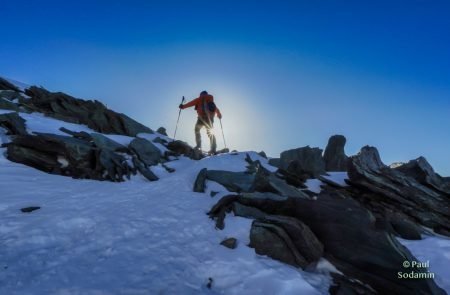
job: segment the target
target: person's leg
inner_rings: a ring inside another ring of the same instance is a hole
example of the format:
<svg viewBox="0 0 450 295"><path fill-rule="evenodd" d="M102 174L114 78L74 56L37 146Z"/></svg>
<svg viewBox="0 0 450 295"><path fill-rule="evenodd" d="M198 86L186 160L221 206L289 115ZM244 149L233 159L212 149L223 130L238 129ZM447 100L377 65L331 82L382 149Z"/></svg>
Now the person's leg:
<svg viewBox="0 0 450 295"><path fill-rule="evenodd" d="M216 152L217 146L216 139L215 135L213 131L213 119L211 119L210 122L211 123L207 126L206 127L207 134L210 140L210 151L214 153Z"/></svg>
<svg viewBox="0 0 450 295"><path fill-rule="evenodd" d="M196 148L200 149L201 147L201 136L200 131L203 126L203 124L199 117L195 125L195 132Z"/></svg>

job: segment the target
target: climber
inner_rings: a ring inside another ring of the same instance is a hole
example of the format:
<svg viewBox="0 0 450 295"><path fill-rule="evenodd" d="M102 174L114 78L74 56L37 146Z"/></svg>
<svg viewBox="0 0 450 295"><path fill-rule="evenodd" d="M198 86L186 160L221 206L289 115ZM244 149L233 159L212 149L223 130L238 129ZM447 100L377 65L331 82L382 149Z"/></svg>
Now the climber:
<svg viewBox="0 0 450 295"><path fill-rule="evenodd" d="M216 142L216 138L213 129L214 117L217 113L218 118L221 120L222 116L219 110L215 104L213 96L206 91L201 91L200 96L185 104L180 104L178 108L183 109L195 106L195 110L197 111L198 117L197 121L195 125L195 129L196 149L201 149L201 138L200 131L202 127L205 127L208 136L210 140L210 154L215 154L217 146Z"/></svg>

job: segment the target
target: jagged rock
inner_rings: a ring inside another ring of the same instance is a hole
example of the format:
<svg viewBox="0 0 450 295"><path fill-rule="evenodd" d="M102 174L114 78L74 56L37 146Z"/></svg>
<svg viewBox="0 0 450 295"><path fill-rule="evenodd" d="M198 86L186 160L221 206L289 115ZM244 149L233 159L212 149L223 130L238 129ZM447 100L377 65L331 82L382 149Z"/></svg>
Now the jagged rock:
<svg viewBox="0 0 450 295"><path fill-rule="evenodd" d="M10 110L15 111L20 111L20 109L18 105L4 98L0 97L0 109Z"/></svg>
<svg viewBox="0 0 450 295"><path fill-rule="evenodd" d="M307 146L301 148L293 149L282 152L280 156L280 163L279 168L282 169L287 170L291 173L304 177L305 174L309 176L308 178L315 178L320 175L325 173L325 163L322 157L322 150L318 148L312 148Z"/></svg>
<svg viewBox="0 0 450 295"><path fill-rule="evenodd" d="M235 249L237 246L237 239L235 238L228 238L224 240L219 244L222 245L230 249Z"/></svg>
<svg viewBox="0 0 450 295"><path fill-rule="evenodd" d="M154 143L158 143L164 145L166 145L168 143L167 140L163 139L160 137L156 137L153 141Z"/></svg>
<svg viewBox="0 0 450 295"><path fill-rule="evenodd" d="M288 184L283 180L279 178L273 173L270 172L261 166L259 166L252 186L250 191L269 192L277 193L283 196L290 197L306 198L309 199L310 197L303 192Z"/></svg>
<svg viewBox="0 0 450 295"><path fill-rule="evenodd" d="M4 79L0 77L0 90L14 90L12 91L20 92L20 90L14 85L5 79Z"/></svg>
<svg viewBox="0 0 450 295"><path fill-rule="evenodd" d="M394 234L395 234L402 238L410 240L420 240L422 239L421 235L421 231L419 227L412 221L409 218L402 214L396 213L387 214L387 220L392 228Z"/></svg>
<svg viewBox="0 0 450 295"><path fill-rule="evenodd" d="M280 178L285 180L287 184L299 188L307 188L307 185L306 187L305 183L307 179L307 177L305 174L305 177L300 177L285 170L279 169L278 170L276 175Z"/></svg>
<svg viewBox="0 0 450 295"><path fill-rule="evenodd" d="M205 177L209 180L217 182L222 185L230 191L235 192L249 192L251 188L254 181L255 177L254 175L243 172L233 172L217 170L208 170Z"/></svg>
<svg viewBox="0 0 450 295"><path fill-rule="evenodd" d="M10 101L18 100L23 98L21 94L20 93L13 90L0 90L0 98L3 98Z"/></svg>
<svg viewBox="0 0 450 295"><path fill-rule="evenodd" d="M49 173L70 176L77 178L84 178L100 180L122 181L124 176L129 177L132 167L129 166L125 158L107 149L98 149L91 143L84 140L66 136L39 133L36 135L18 135L14 137L12 142L6 144L7 148L7 158L12 161L24 164Z"/></svg>
<svg viewBox="0 0 450 295"><path fill-rule="evenodd" d="M163 127L159 127L156 132L163 135L168 136L165 128Z"/></svg>
<svg viewBox="0 0 450 295"><path fill-rule="evenodd" d="M261 219L265 217L266 215L264 212L256 208L243 205L237 202L234 202L232 206L232 210L235 216L237 216L255 219Z"/></svg>
<svg viewBox="0 0 450 295"><path fill-rule="evenodd" d="M268 164L275 167L280 168L281 160L280 158L272 158L268 160Z"/></svg>
<svg viewBox="0 0 450 295"><path fill-rule="evenodd" d="M142 162L136 157L134 156L132 159L134 167L148 180L151 181L157 181L159 178Z"/></svg>
<svg viewBox="0 0 450 295"><path fill-rule="evenodd" d="M382 216L386 210L403 214L422 225L433 229L437 231L450 231L450 211L448 199L448 195L442 192L424 185L420 183L415 179L397 169L392 169L384 165L379 156L377 149L372 147L363 147L359 154L350 158L348 169L349 180L347 182L352 185L347 190L358 196L358 200L366 207L373 212Z"/></svg>
<svg viewBox="0 0 450 295"><path fill-rule="evenodd" d="M131 173L131 169L128 165L124 157L115 153L109 149L101 149L97 151L96 160L97 158L97 165L96 170L106 170L107 174L102 176L108 178L113 181L123 181L123 176L126 176L129 180Z"/></svg>
<svg viewBox="0 0 450 295"><path fill-rule="evenodd" d="M331 295L375 295L378 293L367 285L356 279L347 277L343 275L331 272L329 273L333 279L331 286L330 284L329 293Z"/></svg>
<svg viewBox="0 0 450 295"><path fill-rule="evenodd" d="M448 184L445 178L436 173L432 167L424 157L420 157L410 161L406 164L400 165L395 168L395 170L399 171L413 178L420 183L424 185L443 192L450 195L450 190L447 186Z"/></svg>
<svg viewBox="0 0 450 295"><path fill-rule="evenodd" d="M185 142L178 140L174 140L176 141L172 141L167 144L167 148L171 151L179 155L184 155L191 158L195 160L199 160L204 157L203 156L202 152L198 149L194 149Z"/></svg>
<svg viewBox="0 0 450 295"><path fill-rule="evenodd" d="M202 168L198 174L194 183L193 191L196 192L204 193L205 191L205 184L207 176L207 168Z"/></svg>
<svg viewBox="0 0 450 295"><path fill-rule="evenodd" d="M253 221L250 236L250 247L255 248L256 253L262 255L267 255L273 258L292 265L301 267L304 269L311 263L319 260L323 253L323 246L307 226L298 220L292 217L267 215L264 219Z"/></svg>
<svg viewBox="0 0 450 295"><path fill-rule="evenodd" d="M412 280L397 280L398 272L405 272L401 264L406 260L416 260L409 251L387 232L376 228L374 216L356 201L350 198L344 198L338 194L323 191L316 200L310 200L299 198L274 199L266 198L247 198L240 196L227 196L221 199L211 210L208 214L213 218L222 219L220 224L224 224L223 217L229 209L233 207L233 203L237 202L245 206L253 207L269 215L280 215L296 218L308 226L324 247L324 257L328 260L340 271L350 278L354 278L368 285L380 294L443 294L441 289L436 285L432 279ZM258 223L254 230L264 231L262 233L254 232L251 236L258 237L262 243L272 241L263 247L264 251L276 251L280 254L276 258L291 264L298 258L291 250L292 246L286 245L286 235L276 227L266 227ZM418 271L427 272L426 268Z"/></svg>
<svg viewBox="0 0 450 295"><path fill-rule="evenodd" d="M288 244L292 244L297 253L293 255L295 257L300 256L300 261L295 265L305 268L311 263L318 261L322 257L324 249L323 245L321 243L309 228L309 227L297 219L292 217L273 215L266 215L261 221L262 223L275 225L283 229L286 233L289 240Z"/></svg>
<svg viewBox="0 0 450 295"><path fill-rule="evenodd" d="M129 145L129 149L132 150L145 165L149 166L158 164L161 160L162 154L161 156L161 151L152 143L149 141L145 139L140 138L136 138L131 141Z"/></svg>
<svg viewBox="0 0 450 295"><path fill-rule="evenodd" d="M73 123L84 124L98 132L104 133L123 134L121 135L135 136L139 133L154 133L151 129L137 122L125 115L107 109L104 105L97 101L87 101L75 98L61 92L53 93L41 88L33 86L25 90L26 94L31 97L27 104L30 107L54 118Z"/></svg>
<svg viewBox="0 0 450 295"><path fill-rule="evenodd" d="M27 135L26 127L25 124L25 120L18 115L18 114L13 112L13 113L0 114L0 126L6 128L8 131L8 135Z"/></svg>
<svg viewBox="0 0 450 295"><path fill-rule="evenodd" d="M286 232L280 227L272 224L268 224L257 221L253 221L250 233L250 247L255 248L255 252L260 255L266 255L272 258L294 266L306 265L306 261L301 256L295 248Z"/></svg>
<svg viewBox="0 0 450 295"><path fill-rule="evenodd" d="M128 148L101 134L97 133L91 133L90 135L95 145L96 146L101 149L107 149L113 151L121 152L125 153L129 152Z"/></svg>
<svg viewBox="0 0 450 295"><path fill-rule="evenodd" d="M84 140L89 142L93 140L91 135L88 133L84 131L79 132L75 131L72 131L67 129L63 127L62 126L59 130L67 134L72 136L72 137Z"/></svg>
<svg viewBox="0 0 450 295"><path fill-rule="evenodd" d="M27 207L19 209L21 210L21 212L25 213L29 213L39 209L42 207L36 206L30 206L32 207Z"/></svg>
<svg viewBox="0 0 450 295"><path fill-rule="evenodd" d="M325 166L326 171L346 171L348 158L345 154L344 147L346 142L346 138L342 135L334 135L329 138L328 143L324 152L324 156Z"/></svg>
<svg viewBox="0 0 450 295"><path fill-rule="evenodd" d="M359 153L355 156L351 157L351 161L349 163L351 167L358 167L362 170L366 170L369 172L378 172L382 169L387 167L382 161L379 155L378 150L374 147L368 146L364 146Z"/></svg>

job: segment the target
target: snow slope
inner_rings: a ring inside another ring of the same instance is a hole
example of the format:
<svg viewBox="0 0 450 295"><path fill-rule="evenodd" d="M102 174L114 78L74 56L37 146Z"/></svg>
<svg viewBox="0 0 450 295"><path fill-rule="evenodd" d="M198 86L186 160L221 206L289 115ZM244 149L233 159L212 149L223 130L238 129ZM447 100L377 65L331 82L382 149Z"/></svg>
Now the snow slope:
<svg viewBox="0 0 450 295"><path fill-rule="evenodd" d="M0 243L2 247L0 254L0 294L247 294L326 294L331 279L326 273L307 273L268 258L256 255L253 249L247 247L251 220L232 216L226 219L225 231L216 230L206 213L218 199L226 193L225 189L217 183L208 182L208 191L204 194L192 192L193 182L199 170L204 167L234 171L245 171L245 153L212 157L197 162L183 157L167 164L177 172L170 174L162 168L152 168L162 178L156 182L149 182L139 175L126 182L118 183L80 180L48 174L20 164L9 162L4 156L4 149L0 149ZM21 114L27 121L27 128L31 131L59 133L58 128L63 127L78 131L91 131L86 127L46 118L39 114ZM238 239L238 247L233 251L218 244L223 240L231 236ZM21 213L20 207L41 206L40 210L29 213ZM213 280L212 290L205 287L210 276ZM209 190L220 191L213 199L209 195ZM252 159L266 160L251 152Z"/></svg>
<svg viewBox="0 0 450 295"><path fill-rule="evenodd" d="M226 225L224 231L216 230L206 213L227 192L225 188L215 182L207 182L207 193L193 193L192 188L197 174L202 168L241 171L246 170L245 153L219 155L196 161L183 157L166 165L176 169L176 173L169 173L161 166L151 168L161 179L155 182L149 182L140 175L136 175L129 181L118 183L104 181L80 180L45 173L26 166L8 161L4 156L4 149L0 149L0 294L326 294L331 281L328 271L333 271L333 266L323 259L315 273L309 273L257 254L248 246L251 220L230 215L225 219ZM431 266L436 266L437 283L450 292L448 267L438 267L449 260L450 241L442 238L427 239L420 241L404 241L405 245L413 248L419 259L429 256ZM75 131L94 132L85 126L68 123L34 114L19 114L26 120L28 131L63 134L58 128L63 127ZM238 238L238 247L233 251L218 244L227 237ZM128 143L134 138L120 135L105 135L123 144ZM272 170L265 159L254 152L248 152L252 159L261 161L264 165ZM20 208L40 205L40 210L29 213L21 213ZM138 136L151 140L160 134L141 134ZM0 127L0 140L4 143L7 139ZM319 182L312 180L310 185L319 190ZM211 290L206 287L209 277L213 280ZM220 192L214 197L210 197L211 190ZM344 173L331 177L345 179Z"/></svg>

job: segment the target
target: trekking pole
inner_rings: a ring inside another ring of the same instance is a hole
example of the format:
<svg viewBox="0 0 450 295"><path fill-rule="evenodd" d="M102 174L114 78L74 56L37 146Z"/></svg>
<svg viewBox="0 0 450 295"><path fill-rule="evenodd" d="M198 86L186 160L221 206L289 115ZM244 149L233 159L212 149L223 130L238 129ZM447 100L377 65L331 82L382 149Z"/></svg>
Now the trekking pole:
<svg viewBox="0 0 450 295"><path fill-rule="evenodd" d="M221 119L219 119L221 127L223 138L224 143L225 147L226 149L227 147L224 134L222 123Z"/></svg>
<svg viewBox="0 0 450 295"><path fill-rule="evenodd" d="M180 108L177 121L175 130L174 134L173 141L175 141L176 134L179 121L181 113L182 108L181 110ZM182 98L181 104L183 104L185 99L184 95Z"/></svg>

